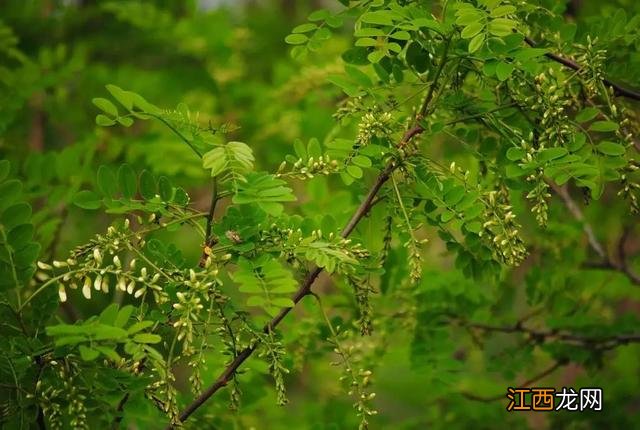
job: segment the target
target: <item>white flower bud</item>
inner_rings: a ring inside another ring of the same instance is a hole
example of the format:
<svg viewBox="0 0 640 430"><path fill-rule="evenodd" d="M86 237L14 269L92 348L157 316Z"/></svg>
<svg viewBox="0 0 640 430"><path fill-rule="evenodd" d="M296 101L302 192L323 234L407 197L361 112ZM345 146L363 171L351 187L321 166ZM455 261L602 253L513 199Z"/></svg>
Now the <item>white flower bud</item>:
<svg viewBox="0 0 640 430"><path fill-rule="evenodd" d="M99 249L97 247L93 249L93 256L94 260L100 264L101 262L102 264L102 255Z"/></svg>
<svg viewBox="0 0 640 430"><path fill-rule="evenodd" d="M50 270L54 268L50 265L41 261L38 261L37 264L38 268L42 269L43 270Z"/></svg>
<svg viewBox="0 0 640 430"><path fill-rule="evenodd" d="M65 289L63 285L60 285L58 291L59 297L61 302L66 302L67 298L67 295Z"/></svg>

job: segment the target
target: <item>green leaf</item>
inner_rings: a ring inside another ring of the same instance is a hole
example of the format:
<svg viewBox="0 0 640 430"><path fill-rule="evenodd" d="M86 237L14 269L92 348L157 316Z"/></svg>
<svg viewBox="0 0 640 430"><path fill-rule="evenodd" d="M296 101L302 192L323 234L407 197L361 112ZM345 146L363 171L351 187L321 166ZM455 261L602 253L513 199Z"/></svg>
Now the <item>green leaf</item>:
<svg viewBox="0 0 640 430"><path fill-rule="evenodd" d="M144 333L139 333L139 334L134 335L133 340L138 343L153 344L159 343L162 340L160 336L156 334Z"/></svg>
<svg viewBox="0 0 640 430"><path fill-rule="evenodd" d="M608 141L604 141L599 144L596 147L599 152L606 155L613 156L621 156L625 154L626 150L624 146L620 144Z"/></svg>
<svg viewBox="0 0 640 430"><path fill-rule="evenodd" d="M310 31L314 30L318 27L317 24L311 23L305 23L294 27L291 33L295 34L298 33L306 33Z"/></svg>
<svg viewBox="0 0 640 430"><path fill-rule="evenodd" d="M93 104L106 113L113 117L118 117L118 112L117 108L110 100L103 98L94 98L92 100Z"/></svg>
<svg viewBox="0 0 640 430"><path fill-rule="evenodd" d="M288 202L296 200L290 187L285 186L286 182L270 174L262 172L259 173L253 172L246 176L246 182L239 184L238 191L234 196L232 201L237 204L246 204L255 203L264 211L269 214L276 216L282 212L284 206L279 202Z"/></svg>
<svg viewBox="0 0 640 430"><path fill-rule="evenodd" d="M118 180L120 189L125 199L129 199L133 198L137 190L137 177L131 166L127 164L122 164L118 170Z"/></svg>
<svg viewBox="0 0 640 430"><path fill-rule="evenodd" d="M587 107L582 110L576 115L575 120L580 123L588 122L589 121L595 118L599 113L599 109L598 109L594 107Z"/></svg>
<svg viewBox="0 0 640 430"><path fill-rule="evenodd" d="M377 40L372 38L364 37L365 38L360 38L355 42L355 46L360 47L374 47L379 45L377 44L379 44Z"/></svg>
<svg viewBox="0 0 640 430"><path fill-rule="evenodd" d="M523 159L526 154L525 150L523 148L517 147L512 147L507 150L506 157L511 161L518 161Z"/></svg>
<svg viewBox="0 0 640 430"><path fill-rule="evenodd" d="M244 181L244 174L253 169L253 164L255 160L251 148L244 143L232 141L225 145L214 148L203 155L203 168L211 170L211 177L220 176L223 181L230 180L237 184L237 182Z"/></svg>
<svg viewBox="0 0 640 430"><path fill-rule="evenodd" d="M96 340L119 340L123 339L127 337L127 332L121 328L103 324L86 324L85 327L86 333L92 336Z"/></svg>
<svg viewBox="0 0 640 430"><path fill-rule="evenodd" d="M481 232L482 228L482 223L479 221L475 220L467 223L465 223L465 228L469 231L477 234Z"/></svg>
<svg viewBox="0 0 640 430"><path fill-rule="evenodd" d="M385 52L380 50L376 50L368 54L367 59L368 59L370 63L374 63L374 64L379 62L386 56Z"/></svg>
<svg viewBox="0 0 640 430"><path fill-rule="evenodd" d="M110 84L105 86L106 88L112 96L128 110L132 110L133 106L133 98L131 93L120 88L120 87Z"/></svg>
<svg viewBox="0 0 640 430"><path fill-rule="evenodd" d="M117 195L117 182L116 177L112 169L109 166L103 165L99 167L97 175L97 185L102 194L108 197L113 198Z"/></svg>
<svg viewBox="0 0 640 430"><path fill-rule="evenodd" d="M106 127L111 126L116 124L116 120L110 118L103 114L98 114L100 115L97 115L95 120L97 125Z"/></svg>
<svg viewBox="0 0 640 430"><path fill-rule="evenodd" d="M364 168L368 168L372 166L372 162L371 161L368 157L361 155L356 155L351 160L354 165Z"/></svg>
<svg viewBox="0 0 640 430"><path fill-rule="evenodd" d="M484 43L485 39L485 34L481 33L473 37L469 43L468 47L468 51L469 53L473 53L480 49Z"/></svg>
<svg viewBox="0 0 640 430"><path fill-rule="evenodd" d="M446 204L450 206L454 206L462 200L465 194L465 189L461 186L453 186L444 196L444 200Z"/></svg>
<svg viewBox="0 0 640 430"><path fill-rule="evenodd" d="M381 29L376 27L364 27L355 30L354 35L356 37L383 37L387 34Z"/></svg>
<svg viewBox="0 0 640 430"><path fill-rule="evenodd" d="M134 334L147 328L152 326L155 323L152 321L142 321L132 324L127 330L128 335Z"/></svg>
<svg viewBox="0 0 640 430"><path fill-rule="evenodd" d="M31 218L32 210L31 206L25 202L19 202L7 208L2 214L0 220L6 230L9 230L18 225L28 221Z"/></svg>
<svg viewBox="0 0 640 430"><path fill-rule="evenodd" d="M349 49L342 54L342 58L346 63L356 65L365 65L369 64L367 57L368 53L368 49L361 47L357 47Z"/></svg>
<svg viewBox="0 0 640 430"><path fill-rule="evenodd" d="M504 81L509 78L514 69L514 65L511 63L503 62L499 62L497 65L495 70L497 78L501 81Z"/></svg>
<svg viewBox="0 0 640 430"><path fill-rule="evenodd" d="M271 300L271 304L276 307L281 308L285 307L287 308L291 308L295 306L295 304L292 299L291 299L287 297L276 297Z"/></svg>
<svg viewBox="0 0 640 430"><path fill-rule="evenodd" d="M345 70L349 76L356 82L360 85L365 88L369 88L373 86L372 82L368 75L358 68L350 65L345 65Z"/></svg>
<svg viewBox="0 0 640 430"><path fill-rule="evenodd" d="M308 20L311 21L319 21L324 20L330 16L331 16L330 12L328 10L324 9L320 9L313 12L308 16Z"/></svg>
<svg viewBox="0 0 640 430"><path fill-rule="evenodd" d="M102 204L102 200L97 194L92 191L87 190L83 190L75 194L73 198L73 203L80 208L90 210L94 210L100 208Z"/></svg>
<svg viewBox="0 0 640 430"><path fill-rule="evenodd" d="M132 118L128 117L118 117L117 120L117 122L126 127L130 127L133 123L134 122Z"/></svg>
<svg viewBox="0 0 640 430"><path fill-rule="evenodd" d="M411 39L411 35L409 32L405 31L397 31L388 36L393 39L402 40L409 40Z"/></svg>
<svg viewBox="0 0 640 430"><path fill-rule="evenodd" d="M104 346L94 346L93 348L98 351L105 356L115 362L118 363L122 360L119 354L112 348Z"/></svg>
<svg viewBox="0 0 640 430"><path fill-rule="evenodd" d="M505 5L497 7L495 9L491 10L490 15L495 18L500 17L511 14L514 14L517 10L515 6L509 5Z"/></svg>
<svg viewBox="0 0 640 430"><path fill-rule="evenodd" d="M472 38L482 31L485 25L481 22L473 22L465 27L462 31L460 36L464 39L468 39Z"/></svg>
<svg viewBox="0 0 640 430"><path fill-rule="evenodd" d="M456 20L456 24L462 26L466 26L476 22L480 22L484 21L485 17L485 12L474 8L470 8L470 9L458 11Z"/></svg>
<svg viewBox="0 0 640 430"><path fill-rule="evenodd" d="M380 10L378 11L368 12L362 15L360 18L361 21L366 23L380 25L393 25L394 21L394 16L390 11Z"/></svg>
<svg viewBox="0 0 640 430"><path fill-rule="evenodd" d="M154 198L157 192L157 187L156 182L153 176L153 174L146 170L142 170L140 177L140 193L142 197L146 200L150 200Z"/></svg>
<svg viewBox="0 0 640 430"><path fill-rule="evenodd" d="M102 324L109 326L114 325L114 323L118 314L118 305L115 303L113 303L108 306L100 313L99 320Z"/></svg>
<svg viewBox="0 0 640 430"><path fill-rule="evenodd" d="M498 18L491 21L488 26L489 33L495 36L501 37L511 35L517 24L514 20L503 18Z"/></svg>
<svg viewBox="0 0 640 430"><path fill-rule="evenodd" d="M171 183L167 177L161 175L158 182L159 191L162 201L167 202L171 202L173 198L173 188Z"/></svg>
<svg viewBox="0 0 640 430"><path fill-rule="evenodd" d="M553 160L561 157L567 154L568 150L562 147L556 147L552 148L542 149L537 155L538 162L545 162Z"/></svg>
<svg viewBox="0 0 640 430"><path fill-rule="evenodd" d="M297 283L291 272L282 266L278 260L264 254L256 260L251 260L241 257L238 261L238 268L231 278L240 285L239 291L251 295L247 301L247 305L260 307L269 313L273 313L271 308L289 305L279 305L284 302L281 297L276 296L279 294L290 294L296 291L297 287Z"/></svg>
<svg viewBox="0 0 640 430"><path fill-rule="evenodd" d="M0 184L0 196L2 196L2 199L0 199L0 208L10 204L19 196L22 189L22 184L19 180L13 179Z"/></svg>
<svg viewBox="0 0 640 430"><path fill-rule="evenodd" d="M617 123L610 121L597 121L593 123L592 123L589 129L590 131L603 132L610 132L618 130L619 127Z"/></svg>
<svg viewBox="0 0 640 430"><path fill-rule="evenodd" d="M83 361L92 361L96 359L99 355L99 351L95 349L87 347L83 345L80 345L79 348L80 355Z"/></svg>
<svg viewBox="0 0 640 430"><path fill-rule="evenodd" d="M363 172L361 168L357 166L353 165L348 165L346 168L347 173L354 178L358 179L363 177Z"/></svg>
<svg viewBox="0 0 640 430"><path fill-rule="evenodd" d="M548 50L543 48L533 48L527 47L529 48L522 48L517 51L514 56L514 60L521 62L526 62L532 59L542 56L548 52Z"/></svg>
<svg viewBox="0 0 640 430"><path fill-rule="evenodd" d="M131 304L123 307L119 310L117 315L113 323L113 325L117 327L124 328L124 327L128 321L134 310L134 308Z"/></svg>
<svg viewBox="0 0 640 430"><path fill-rule="evenodd" d="M189 204L190 199L188 195L183 188L179 187L178 186L175 190L175 194L173 198L174 203L175 203L180 206L185 206Z"/></svg>
<svg viewBox="0 0 640 430"><path fill-rule="evenodd" d="M308 147L306 152L310 158L311 157L312 157L317 160L318 159L322 156L322 150L319 141L315 138L313 138L309 140ZM308 157L304 157L305 159Z"/></svg>
<svg viewBox="0 0 640 430"><path fill-rule="evenodd" d="M288 44L294 45L298 45L306 43L309 39L306 35L302 34L291 34L285 37L285 42Z"/></svg>

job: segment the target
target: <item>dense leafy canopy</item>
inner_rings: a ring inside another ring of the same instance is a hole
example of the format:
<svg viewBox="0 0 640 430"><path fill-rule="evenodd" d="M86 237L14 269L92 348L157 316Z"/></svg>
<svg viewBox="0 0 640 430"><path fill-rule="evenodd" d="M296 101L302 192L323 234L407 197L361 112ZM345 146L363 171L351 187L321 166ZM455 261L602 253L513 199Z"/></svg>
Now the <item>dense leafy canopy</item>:
<svg viewBox="0 0 640 430"><path fill-rule="evenodd" d="M148 0L140 1L7 1L0 5L0 342L0 427L13 428L343 428L633 427L638 398L640 338L639 121L640 5L630 1L480 0L375 0L232 2ZM528 414L505 411L507 386L603 387L605 400L602 412Z"/></svg>

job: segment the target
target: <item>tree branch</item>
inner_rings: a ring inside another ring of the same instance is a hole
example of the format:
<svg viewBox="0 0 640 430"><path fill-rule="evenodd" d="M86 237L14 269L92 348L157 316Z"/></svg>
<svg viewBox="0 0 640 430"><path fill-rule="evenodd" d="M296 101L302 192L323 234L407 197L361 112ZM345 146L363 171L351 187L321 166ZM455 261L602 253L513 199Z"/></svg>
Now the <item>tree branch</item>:
<svg viewBox="0 0 640 430"><path fill-rule="evenodd" d="M566 363L560 361L554 362L554 364L533 377L517 385L518 387L522 388L526 388L538 381L549 375L562 366ZM470 392L464 391L459 394L469 399L474 401L485 402L493 402L505 398L505 394L501 394L493 396L480 396Z"/></svg>
<svg viewBox="0 0 640 430"><path fill-rule="evenodd" d="M183 422L220 389L227 385L237 370L252 354L258 346L258 342L242 350L211 385L180 413L179 421ZM351 234L357 225L369 212L376 196L382 187L386 183L396 166L394 162L390 162L379 175L368 193L342 231L341 235L344 239ZM311 286L322 272L323 268L315 267L305 278L292 298L294 305L300 302L303 298L311 293ZM267 333L275 329L293 308L282 308L282 311L264 326L263 331ZM411 139L424 131L422 126L416 125L405 132L398 145L400 147L405 146ZM174 428L174 424L170 424L165 428L169 430Z"/></svg>
<svg viewBox="0 0 640 430"><path fill-rule="evenodd" d="M640 101L640 93L636 91L626 88L606 78L601 81L609 87L613 88L615 96L620 96ZM549 52L544 55L550 59L576 71L581 71L582 67L572 60L563 57ZM525 36L524 40L530 47L535 47L538 45L530 38Z"/></svg>
<svg viewBox="0 0 640 430"><path fill-rule="evenodd" d="M561 340L581 345L596 350L606 350L621 345L640 342L640 334L632 334L605 336L589 336L571 333L555 329L547 330L538 330L527 327L521 324L517 324L509 326L498 326L486 324L462 322L463 326L477 329L489 332L514 333L520 333L525 334L537 341L542 342L552 339Z"/></svg>
<svg viewBox="0 0 640 430"><path fill-rule="evenodd" d="M630 280L632 284L640 286L640 276L629 267L626 261L626 256L624 252L624 242L628 233L623 234L618 245L618 249L620 260L619 262L612 260L606 252L603 246L597 238L590 224L585 219L581 210L569 193L566 186L559 186L548 180L548 183L560 198L574 218L583 224L583 229L587 237L590 246L602 260L597 263L590 263L586 265L588 267L615 270L623 274Z"/></svg>

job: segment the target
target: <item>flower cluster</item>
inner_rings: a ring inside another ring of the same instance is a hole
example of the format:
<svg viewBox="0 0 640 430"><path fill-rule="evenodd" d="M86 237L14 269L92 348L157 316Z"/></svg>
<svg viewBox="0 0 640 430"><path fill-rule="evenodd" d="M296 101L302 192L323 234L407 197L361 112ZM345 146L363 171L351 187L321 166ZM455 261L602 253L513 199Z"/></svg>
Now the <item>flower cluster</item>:
<svg viewBox="0 0 640 430"><path fill-rule="evenodd" d="M640 213L640 203L638 195L640 195L640 183L631 180L630 176L634 173L640 170L640 163L634 160L631 160L624 170L624 172L621 176L620 180L622 188L617 194L624 196L629 202L632 213Z"/></svg>
<svg viewBox="0 0 640 430"><path fill-rule="evenodd" d="M598 37L592 39L590 35L587 35L587 40L586 44L576 44L577 51L576 60L581 66L579 73L583 83L583 87L589 97L597 96L601 87L601 83L604 76L604 63L607 57L606 50L596 48Z"/></svg>
<svg viewBox="0 0 640 430"><path fill-rule="evenodd" d="M54 261L50 264L42 262L38 262L39 271L36 276L39 281L49 283L58 282L60 300L64 302L67 298L66 288L75 289L81 288L83 296L87 299L91 299L93 290L108 294L112 286L137 298L141 297L151 290L157 303L165 303L169 299L159 284L161 276L169 277L166 273L157 268L137 247L145 245L142 238L129 230L129 221L125 220L121 227L110 226L105 235L99 234L87 244L77 248L71 252L71 257L64 261ZM138 265L138 258L132 258L126 265L120 256L131 250L147 265Z"/></svg>
<svg viewBox="0 0 640 430"><path fill-rule="evenodd" d="M374 137L383 137L388 135L392 132L393 120L391 113L387 112L382 112L375 108L364 114L358 126L358 133L356 139L355 149L368 145Z"/></svg>
<svg viewBox="0 0 640 430"><path fill-rule="evenodd" d="M367 279L363 279L355 277L349 277L348 280L354 292L359 315L358 319L358 323L361 335L370 335L373 330L372 315L373 317L373 309L370 300L370 295L376 292Z"/></svg>
<svg viewBox="0 0 640 430"><path fill-rule="evenodd" d="M552 67L534 77L533 84L516 74L513 80L515 84L510 87L512 97L522 106L526 106L531 111L538 114L538 120L540 128L540 133L535 143L538 148L561 146L564 141L570 136L573 131L565 110L571 103L571 99L566 96L567 87L566 82L560 80Z"/></svg>
<svg viewBox="0 0 640 430"><path fill-rule="evenodd" d="M516 221L516 217L508 200L506 191L491 191L486 194L486 209L485 216L487 220L483 225L482 236L489 238L489 244L501 261L510 266L517 266L523 261L527 254L527 251L522 240L519 235L519 225Z"/></svg>
<svg viewBox="0 0 640 430"><path fill-rule="evenodd" d="M276 175L277 177L288 176L302 180L306 179L310 179L317 175L327 175L335 173L339 170L339 165L337 161L330 158L330 156L326 154L317 158L311 157L305 162L302 158L299 158L291 167L290 171L286 172L287 162L283 161L280 166Z"/></svg>
<svg viewBox="0 0 640 430"><path fill-rule="evenodd" d="M288 400L286 394L286 389L284 381L284 375L289 373L289 371L283 364L283 359L286 353L286 351L282 342L271 330L265 335L260 337L261 343L260 345L259 356L267 361L270 373L274 379L277 397L277 404L281 406L287 404Z"/></svg>
<svg viewBox="0 0 640 430"><path fill-rule="evenodd" d="M359 430L368 429L368 421L370 416L377 415L378 412L372 407L371 403L377 393L369 391L369 387L373 373L370 369L355 367L364 360L361 351L364 349L362 341L352 342L352 336L349 330L339 332L340 326L335 329L331 329L332 335L328 342L334 347L333 352L338 356L338 360L331 363L331 365L342 367L342 375L339 380L347 385L347 394L356 398L353 406L360 419Z"/></svg>

